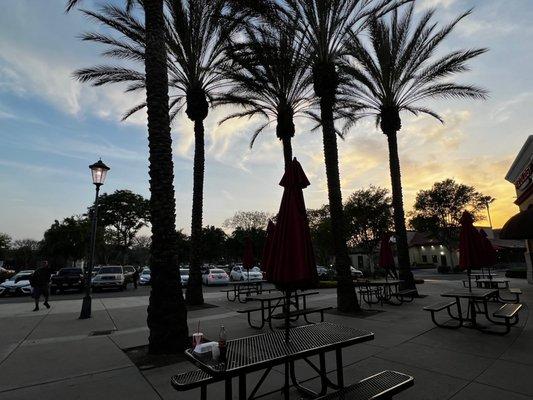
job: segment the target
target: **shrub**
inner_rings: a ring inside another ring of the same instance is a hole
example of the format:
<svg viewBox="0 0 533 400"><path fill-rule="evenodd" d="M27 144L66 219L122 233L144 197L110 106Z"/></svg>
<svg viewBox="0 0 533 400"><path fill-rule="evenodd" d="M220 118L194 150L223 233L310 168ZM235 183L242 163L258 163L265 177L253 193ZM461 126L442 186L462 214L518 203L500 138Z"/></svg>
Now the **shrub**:
<svg viewBox="0 0 533 400"><path fill-rule="evenodd" d="M451 268L448 266L439 266L437 269L438 272L441 273L449 273L451 272Z"/></svg>
<svg viewBox="0 0 533 400"><path fill-rule="evenodd" d="M523 268L519 267L517 268L511 268L510 270L506 271L505 276L509 278L514 278L527 279L527 272L526 268Z"/></svg>

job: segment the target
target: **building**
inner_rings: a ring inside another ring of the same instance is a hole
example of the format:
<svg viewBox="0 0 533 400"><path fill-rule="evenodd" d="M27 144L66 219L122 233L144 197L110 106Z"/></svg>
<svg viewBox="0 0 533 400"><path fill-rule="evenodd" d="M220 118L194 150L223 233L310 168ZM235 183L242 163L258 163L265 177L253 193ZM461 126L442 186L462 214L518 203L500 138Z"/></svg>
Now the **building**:
<svg viewBox="0 0 533 400"><path fill-rule="evenodd" d="M419 267L450 267L458 265L458 252L456 251L450 252L438 239L434 238L428 233L412 231L408 231L408 240L410 261L412 266Z"/></svg>
<svg viewBox="0 0 533 400"><path fill-rule="evenodd" d="M517 197L514 203L518 206L521 212L517 215L511 218L508 223L514 219L516 223L521 218L526 218L531 215L533 208L533 135L530 135L521 149L511 166L505 178L508 181L512 183L515 187ZM525 255L527 267L527 276L528 282L533 284L533 236L531 232L533 229L533 223L526 219L525 223L514 225L523 227L523 232L510 232L512 237L525 239L526 243L526 251ZM502 228L505 232L507 224Z"/></svg>

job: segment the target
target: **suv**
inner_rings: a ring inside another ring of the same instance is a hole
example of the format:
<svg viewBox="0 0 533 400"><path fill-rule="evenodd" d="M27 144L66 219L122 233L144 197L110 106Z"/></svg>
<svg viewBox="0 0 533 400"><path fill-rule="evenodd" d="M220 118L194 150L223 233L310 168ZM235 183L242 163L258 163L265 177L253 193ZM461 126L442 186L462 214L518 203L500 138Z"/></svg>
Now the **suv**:
<svg viewBox="0 0 533 400"><path fill-rule="evenodd" d="M85 280L82 268L62 268L56 274L51 276L51 293L54 294L58 291L61 293L65 290L75 289L79 291L82 291L85 284Z"/></svg>
<svg viewBox="0 0 533 400"><path fill-rule="evenodd" d="M124 267L120 266L102 266L95 277L91 281L91 286L95 292L102 289L111 288L118 289L122 291L126 288L127 284L126 277L124 271Z"/></svg>

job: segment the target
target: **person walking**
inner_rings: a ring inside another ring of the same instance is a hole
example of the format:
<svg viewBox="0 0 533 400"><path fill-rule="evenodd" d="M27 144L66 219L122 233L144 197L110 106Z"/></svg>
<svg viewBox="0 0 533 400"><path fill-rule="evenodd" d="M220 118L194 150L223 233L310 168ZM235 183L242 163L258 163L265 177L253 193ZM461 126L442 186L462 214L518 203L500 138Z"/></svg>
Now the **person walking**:
<svg viewBox="0 0 533 400"><path fill-rule="evenodd" d="M46 308L51 308L48 302L49 298L49 288L51 273L48 262L43 260L41 267L37 268L33 274L30 279L30 284L32 288L32 294L35 301L35 307L33 311L39 311L39 302L41 295L44 297L44 303L43 303Z"/></svg>
<svg viewBox="0 0 533 400"><path fill-rule="evenodd" d="M134 289L137 289L138 285L139 277L139 272L137 268L135 268L135 270L133 274L133 279Z"/></svg>

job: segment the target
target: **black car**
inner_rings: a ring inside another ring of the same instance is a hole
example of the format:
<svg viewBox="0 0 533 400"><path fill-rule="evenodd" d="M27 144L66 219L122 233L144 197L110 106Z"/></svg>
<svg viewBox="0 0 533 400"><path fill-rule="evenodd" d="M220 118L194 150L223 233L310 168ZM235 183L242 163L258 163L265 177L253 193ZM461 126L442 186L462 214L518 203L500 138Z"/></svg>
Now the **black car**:
<svg viewBox="0 0 533 400"><path fill-rule="evenodd" d="M62 292L66 290L73 290L82 291L85 284L85 280L82 268L62 268L56 274L51 277L51 291L54 295L57 291Z"/></svg>

